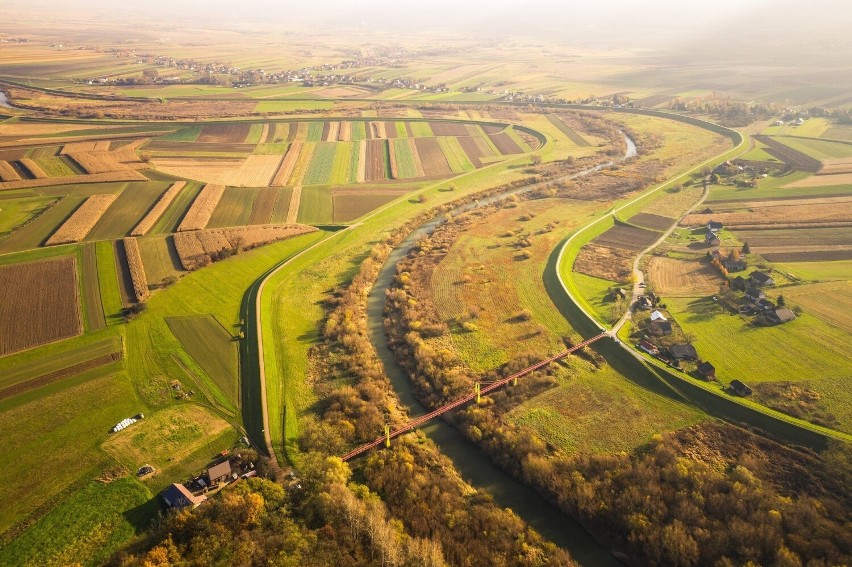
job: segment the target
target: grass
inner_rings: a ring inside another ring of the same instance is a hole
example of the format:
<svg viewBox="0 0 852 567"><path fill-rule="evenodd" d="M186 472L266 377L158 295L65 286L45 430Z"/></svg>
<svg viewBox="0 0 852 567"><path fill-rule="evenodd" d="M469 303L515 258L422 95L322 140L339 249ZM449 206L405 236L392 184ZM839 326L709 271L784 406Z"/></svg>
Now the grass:
<svg viewBox="0 0 852 567"><path fill-rule="evenodd" d="M144 237L137 240L141 253L146 275L149 285L158 286L169 277L178 277L185 273L175 249L171 237L165 236Z"/></svg>
<svg viewBox="0 0 852 567"><path fill-rule="evenodd" d="M298 216L298 222L306 224L330 224L334 222L333 213L333 201L330 189L326 186L309 186L303 188L301 194Z"/></svg>
<svg viewBox="0 0 852 567"><path fill-rule="evenodd" d="M170 184L163 182L141 182L139 183L128 183L116 200L107 210L87 236L87 240L117 239L128 235L154 205Z"/></svg>
<svg viewBox="0 0 852 567"><path fill-rule="evenodd" d="M825 281L852 280L852 260L843 260L839 261L803 262L775 263L772 266L777 270L790 273L794 276L804 280L813 281Z"/></svg>
<svg viewBox="0 0 852 567"><path fill-rule="evenodd" d="M19 536L0 550L0 564L24 566L47 566L72 564L99 565L126 541L146 526L157 510L156 502L149 502L152 496L150 491L133 478L127 477L108 483L90 482L63 501Z"/></svg>
<svg viewBox="0 0 852 567"><path fill-rule="evenodd" d="M150 414L143 419L123 430L110 436L103 446L104 450L126 468L135 472L141 466L150 463L158 472L154 475L143 482L156 492L176 480L182 480L191 474L196 474L220 452L233 446L239 436L228 423L203 406L191 403L181 403Z"/></svg>
<svg viewBox="0 0 852 567"><path fill-rule="evenodd" d="M454 173L462 173L472 171L476 168L470 161L460 144L457 138L453 137L438 137L437 139L443 153L450 167Z"/></svg>
<svg viewBox="0 0 852 567"><path fill-rule="evenodd" d="M76 173L61 157L43 157L35 159L37 162L48 175L52 177L69 176L77 175Z"/></svg>
<svg viewBox="0 0 852 567"><path fill-rule="evenodd" d="M595 313L600 320L613 323L619 319L627 304L618 304L610 300L605 299L611 289L619 283L617 282L595 277L580 273L574 273L573 278L576 283L579 292L588 302L593 308ZM632 287L629 283L622 286L630 293Z"/></svg>
<svg viewBox="0 0 852 567"><path fill-rule="evenodd" d="M821 393L826 404L839 420L843 431L852 432L852 396L845 384L848 367L848 334L828 325L806 312L793 321L776 327L755 327L744 317L720 312L720 308L708 298L697 299L669 298L667 302L669 311L684 331L696 337L695 345L701 357L712 362L717 367L717 377L724 383L737 378L748 384L767 381L810 381L813 389Z"/></svg>
<svg viewBox="0 0 852 567"><path fill-rule="evenodd" d="M211 315L194 315L190 316L166 318L166 322L185 350L208 375L234 407L239 407L238 382L239 378L237 345L234 335L226 329Z"/></svg>
<svg viewBox="0 0 852 567"><path fill-rule="evenodd" d="M706 419L706 414L693 407L650 391L625 378L609 365L596 370L587 362L575 358L568 361L568 368L560 369L557 375L559 385L523 403L509 413L509 419L516 424L530 429L544 440L569 453L610 453L633 450L649 442L654 435L666 431L672 431L698 423Z"/></svg>
<svg viewBox="0 0 852 567"><path fill-rule="evenodd" d="M86 198L82 196L70 195L57 202L42 214L4 239L0 243L0 253L7 253L35 248L41 245L74 211Z"/></svg>
<svg viewBox="0 0 852 567"><path fill-rule="evenodd" d="M796 305L802 307L806 313L813 315L825 322L852 334L852 283L845 281L817 283L791 287L782 289L786 301L791 305Z"/></svg>
<svg viewBox="0 0 852 567"><path fill-rule="evenodd" d="M847 158L852 157L852 144L839 143L826 140L805 139L789 137L778 137L777 140L790 147L818 160L823 160L839 158Z"/></svg>
<svg viewBox="0 0 852 567"><path fill-rule="evenodd" d="M414 137L433 137L434 134L428 122L411 122L411 129Z"/></svg>
<svg viewBox="0 0 852 567"><path fill-rule="evenodd" d="M81 250L81 256L78 262L78 269L81 275L82 291L81 295L83 307L84 320L88 331L97 331L106 327L106 323L101 296L95 244L90 243L83 246Z"/></svg>
<svg viewBox="0 0 852 567"><path fill-rule="evenodd" d="M115 267L115 254L112 242L105 241L96 243L96 252L99 284L103 310L109 325L121 324L122 301L118 278Z"/></svg>
<svg viewBox="0 0 852 567"><path fill-rule="evenodd" d="M158 137L157 140L188 142L195 142L201 133L203 126L199 125L180 129L170 133Z"/></svg>
<svg viewBox="0 0 852 567"><path fill-rule="evenodd" d="M0 494L6 502L0 512L0 532L50 506L61 494L75 483L92 479L109 465L105 454L99 450L100 443L106 439L108 429L122 419L138 412L140 407L132 386L125 375L117 371L117 364L112 364L0 402L0 425L4 433L4 441L0 450L2 462L15 465L0 467Z"/></svg>
<svg viewBox="0 0 852 567"><path fill-rule="evenodd" d="M248 144L256 144L260 143L260 139L263 131L263 124L252 124L250 128L249 132L244 142Z"/></svg>
<svg viewBox="0 0 852 567"><path fill-rule="evenodd" d="M307 131L306 142L322 142L322 134L324 126L324 122L316 121L307 123Z"/></svg>
<svg viewBox="0 0 852 567"><path fill-rule="evenodd" d="M170 204L166 210L157 221L149 234L158 234L175 232L181 221L194 200L200 192L203 186L203 183L191 181L187 183L177 196Z"/></svg>
<svg viewBox="0 0 852 567"><path fill-rule="evenodd" d="M33 217L46 210L56 199L51 197L24 197L19 198L3 200L0 209L0 238L10 233Z"/></svg>

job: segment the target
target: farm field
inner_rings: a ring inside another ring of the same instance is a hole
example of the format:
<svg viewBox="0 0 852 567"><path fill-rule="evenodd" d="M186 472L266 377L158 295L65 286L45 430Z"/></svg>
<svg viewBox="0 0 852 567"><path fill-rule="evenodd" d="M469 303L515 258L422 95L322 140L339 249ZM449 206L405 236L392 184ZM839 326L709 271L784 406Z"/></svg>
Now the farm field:
<svg viewBox="0 0 852 567"><path fill-rule="evenodd" d="M814 316L833 326L852 334L852 282L847 280L835 282L810 284L786 288L782 290L786 301L803 308L805 312Z"/></svg>
<svg viewBox="0 0 852 567"><path fill-rule="evenodd" d="M139 238L138 242L147 279L150 286L155 287L161 285L168 278L181 276L185 271L180 263L179 257L175 249L171 236Z"/></svg>
<svg viewBox="0 0 852 567"><path fill-rule="evenodd" d="M825 409L837 419L837 427L844 431L852 431L852 395L845 383L850 371L850 364L846 352L849 339L848 333L836 328L805 312L791 322L773 327L754 327L747 318L724 312L709 298L694 299L673 297L667 299L668 310L685 332L693 335L699 356L715 365L718 379L725 384L736 378L750 385L764 382L791 381L797 383L809 383L809 387L820 394ZM774 299L776 294L770 291L770 298ZM776 293L784 293L785 289L779 289Z"/></svg>
<svg viewBox="0 0 852 567"><path fill-rule="evenodd" d="M696 260L682 260L655 256L649 261L647 269L647 280L654 292L665 297L698 297L710 295L717 293L723 281L716 270L707 263L700 262Z"/></svg>
<svg viewBox="0 0 852 567"><path fill-rule="evenodd" d="M739 201L715 204L712 208L713 213L692 213L683 219L682 224L686 226L701 226L712 220L722 222L727 229L770 228L803 228L809 225L822 226L843 226L852 225L852 195L835 197L800 199L787 199L777 198L772 200L752 201Z"/></svg>
<svg viewBox="0 0 852 567"><path fill-rule="evenodd" d="M776 269L793 274L796 277L804 280L817 281L835 281L848 280L852 281L852 260L841 260L839 261L789 262L776 262L773 264Z"/></svg>
<svg viewBox="0 0 852 567"><path fill-rule="evenodd" d="M56 259L17 264L0 267L0 302L4 307L0 314L0 356L81 334L82 330L75 256Z"/></svg>
<svg viewBox="0 0 852 567"><path fill-rule="evenodd" d="M239 406L238 378L239 374L237 346L234 335L226 329L211 315L201 316L173 317L165 319L168 325L185 350L207 374L227 398L232 402L235 407Z"/></svg>

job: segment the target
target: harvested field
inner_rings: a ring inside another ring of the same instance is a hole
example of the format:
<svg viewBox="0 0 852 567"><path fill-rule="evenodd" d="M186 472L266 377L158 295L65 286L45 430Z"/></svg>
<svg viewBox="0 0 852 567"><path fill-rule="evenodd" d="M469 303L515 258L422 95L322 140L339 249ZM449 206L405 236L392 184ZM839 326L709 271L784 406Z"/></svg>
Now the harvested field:
<svg viewBox="0 0 852 567"><path fill-rule="evenodd" d="M683 260L661 257L652 257L648 264L647 271L647 281L656 293L664 296L691 297L711 295L717 292L723 280L719 274L711 265L694 260Z"/></svg>
<svg viewBox="0 0 852 567"><path fill-rule="evenodd" d="M178 233L174 235L175 246L184 269L191 271L207 265L216 259L222 258L223 252L227 254L233 253L238 250L246 250L272 242L318 230L313 227L304 225L294 224L292 225L268 225L260 227L239 227Z"/></svg>
<svg viewBox="0 0 852 567"><path fill-rule="evenodd" d="M233 226L240 226L248 224L248 220L251 213L253 203L260 190L259 188L226 187L222 197L207 224L207 228L217 228Z"/></svg>
<svg viewBox="0 0 852 567"><path fill-rule="evenodd" d="M81 271L82 279L82 293L85 319L88 331L96 331L106 328L106 323L101 294L97 262L96 243L88 243L82 249L82 267Z"/></svg>
<svg viewBox="0 0 852 567"><path fill-rule="evenodd" d="M736 229L783 228L807 228L807 225L834 226L852 226L852 195L843 197L773 200L750 202L741 202L727 206L715 205L713 214L690 214L682 220L685 226L701 226L712 220L721 221L727 228ZM852 236L846 241L852 244Z"/></svg>
<svg viewBox="0 0 852 567"><path fill-rule="evenodd" d="M481 145L477 143L477 138L466 136L462 137L458 137L457 139L469 160L474 166L476 168L480 168L482 164L481 158L490 155L490 152L484 150Z"/></svg>
<svg viewBox="0 0 852 567"><path fill-rule="evenodd" d="M279 167L275 173L270 184L273 186L281 186L287 184L293 172L302 148L302 142L293 142L288 149L286 154L281 162Z"/></svg>
<svg viewBox="0 0 852 567"><path fill-rule="evenodd" d="M137 302L145 302L149 296L149 290L143 262L137 239L133 237L123 238L123 244L127 260L135 296Z"/></svg>
<svg viewBox="0 0 852 567"><path fill-rule="evenodd" d="M91 141L87 141L69 142L64 145L61 151L61 154L77 153L82 152L107 151L109 150L110 142L109 140L95 140Z"/></svg>
<svg viewBox="0 0 852 567"><path fill-rule="evenodd" d="M131 234L134 236L143 236L151 230L168 207L177 196L187 183L183 181L179 181L172 184L167 191L163 193L155 204L148 212L144 218L136 225Z"/></svg>
<svg viewBox="0 0 852 567"><path fill-rule="evenodd" d="M323 137L323 141L329 142L333 142L337 141L339 135L341 123L339 122L326 122L324 128Z"/></svg>
<svg viewBox="0 0 852 567"><path fill-rule="evenodd" d="M466 125L461 123L439 122L431 122L429 125L434 136L446 136L465 137L469 135Z"/></svg>
<svg viewBox="0 0 852 567"><path fill-rule="evenodd" d="M497 134L489 134L488 136L497 148L501 154L508 155L523 153L522 149L507 133L499 133Z"/></svg>
<svg viewBox="0 0 852 567"><path fill-rule="evenodd" d="M572 271L611 281L624 281L632 272L632 265L635 254L633 250L603 246L590 243L583 247L577 257L573 266Z"/></svg>
<svg viewBox="0 0 852 567"><path fill-rule="evenodd" d="M414 177L421 177L425 176L425 172L416 142L416 141L412 136L407 139L408 146L408 150L411 154L414 161Z"/></svg>
<svg viewBox="0 0 852 567"><path fill-rule="evenodd" d="M72 256L42 261L17 264L0 267L0 341L0 356L81 334L83 329L80 313L77 280L76 258Z"/></svg>
<svg viewBox="0 0 852 567"><path fill-rule="evenodd" d="M367 191L359 189L342 189L334 188L332 193L333 223L344 223L352 221L407 193L405 190L371 190Z"/></svg>
<svg viewBox="0 0 852 567"><path fill-rule="evenodd" d="M390 179L399 179L400 175L397 160L397 156L396 145L394 141L390 141L388 144L388 154L389 176Z"/></svg>
<svg viewBox="0 0 852 567"><path fill-rule="evenodd" d="M827 186L848 185L852 185L852 173L843 173L839 174L834 174L816 175L807 177L784 186L792 188L799 187L818 187Z"/></svg>
<svg viewBox="0 0 852 567"><path fill-rule="evenodd" d="M154 140L144 147L146 153L150 155L167 157L171 156L196 157L212 156L217 157L240 157L232 154L242 154L243 156L251 153L257 147L253 144L237 143L227 144L223 143L213 144L198 144L182 142L177 142L165 141L161 138ZM226 154L228 155L217 156L217 154Z"/></svg>
<svg viewBox="0 0 852 567"><path fill-rule="evenodd" d="M13 166L7 161L0 161L0 182L18 181L22 180L20 176Z"/></svg>
<svg viewBox="0 0 852 567"><path fill-rule="evenodd" d="M812 228L808 229L782 230L743 230L737 231L736 236L740 241L749 243L750 247L756 252L768 248L795 248L842 246L848 246L852 245L849 232L832 228Z"/></svg>
<svg viewBox="0 0 852 567"><path fill-rule="evenodd" d="M6 190L47 187L63 185L113 182L148 181L148 178L137 171L125 168L123 171L118 171L88 175L79 175L63 177L51 177L43 179L22 179L19 181L8 181L0 182L0 190Z"/></svg>
<svg viewBox="0 0 852 567"><path fill-rule="evenodd" d="M126 165L116 160L114 156L108 152L78 152L65 154L75 162L89 174L117 172L129 169Z"/></svg>
<svg viewBox="0 0 852 567"><path fill-rule="evenodd" d="M226 178L232 170L242 166L244 160L237 158L213 158L177 157L173 158L164 157L149 160L150 165L157 170L172 176L202 181L208 183L214 183L224 185Z"/></svg>
<svg viewBox="0 0 852 567"><path fill-rule="evenodd" d="M818 175L834 175L839 174L852 173L852 159L848 158L842 158L840 159L830 159L824 160L822 168L819 170Z"/></svg>
<svg viewBox="0 0 852 567"><path fill-rule="evenodd" d="M783 290L783 294L787 302L800 306L808 313L814 315L829 324L844 330L852 334L852 282L846 281L838 281L790 287Z"/></svg>
<svg viewBox="0 0 852 567"><path fill-rule="evenodd" d="M337 140L347 142L351 140L352 134L352 123L348 121L340 122L340 126Z"/></svg>
<svg viewBox="0 0 852 567"><path fill-rule="evenodd" d="M19 162L29 173L32 178L39 179L43 179L49 177L48 173L44 171L40 165L34 160L30 158L21 158Z"/></svg>
<svg viewBox="0 0 852 567"><path fill-rule="evenodd" d="M629 250L640 250L645 248L651 244L661 236L659 232L631 227L625 226L613 226L592 241L595 245L607 246Z"/></svg>
<svg viewBox="0 0 852 567"><path fill-rule="evenodd" d="M239 187L262 187L269 186L275 177L282 161L282 155L249 155L238 169L231 170L228 174L224 176L224 185Z"/></svg>
<svg viewBox="0 0 852 567"><path fill-rule="evenodd" d="M359 142L358 157L358 167L356 177L356 183L363 183L366 181L367 155L367 149L368 141L363 139Z"/></svg>
<svg viewBox="0 0 852 567"><path fill-rule="evenodd" d="M100 194L89 197L59 228L46 242L47 246L78 242L84 239L100 219L117 197L115 194Z"/></svg>
<svg viewBox="0 0 852 567"><path fill-rule="evenodd" d="M207 224L220 199L224 193L225 187L221 185L207 184L201 191L186 214L177 230L179 231L198 230L203 229Z"/></svg>
<svg viewBox="0 0 852 567"><path fill-rule="evenodd" d="M675 219L649 213L637 213L628 220L629 223L643 228L646 228L657 231L664 231L671 227L675 223Z"/></svg>
<svg viewBox="0 0 852 567"><path fill-rule="evenodd" d="M291 185L302 185L305 177L308 173L313 156L318 144L316 143L305 143L302 148L299 154L291 176L288 182Z"/></svg>
<svg viewBox="0 0 852 567"><path fill-rule="evenodd" d="M296 223L298 219L301 205L302 185L298 185L293 187L288 207L286 218L286 223Z"/></svg>
<svg viewBox="0 0 852 567"><path fill-rule="evenodd" d="M776 263L805 262L826 262L846 260L852 260L852 247L847 247L830 250L821 250L809 249L798 251L783 252L783 251L776 252L768 251L761 252L761 254L766 260Z"/></svg>
<svg viewBox="0 0 852 567"><path fill-rule="evenodd" d="M255 197L251 207L251 212L246 223L251 225L271 223L271 218L279 192L279 188L275 187L267 187L260 190Z"/></svg>
<svg viewBox="0 0 852 567"><path fill-rule="evenodd" d="M437 139L433 138L413 138L422 166L424 175L435 176L452 175L453 171L442 151Z"/></svg>
<svg viewBox="0 0 852 567"><path fill-rule="evenodd" d="M768 136L754 135L753 139L767 146L765 151L795 169L814 172L819 171L822 166L821 162Z"/></svg>
<svg viewBox="0 0 852 567"><path fill-rule="evenodd" d="M201 133L196 140L196 142L205 143L242 143L248 136L250 129L250 124L211 124L204 126Z"/></svg>
<svg viewBox="0 0 852 567"><path fill-rule="evenodd" d="M385 121L383 125L385 133L385 137L389 139L393 139L398 137L396 126L397 123L392 121Z"/></svg>
<svg viewBox="0 0 852 567"><path fill-rule="evenodd" d="M372 139L367 142L365 178L366 182L387 180L388 176L388 154L387 141Z"/></svg>

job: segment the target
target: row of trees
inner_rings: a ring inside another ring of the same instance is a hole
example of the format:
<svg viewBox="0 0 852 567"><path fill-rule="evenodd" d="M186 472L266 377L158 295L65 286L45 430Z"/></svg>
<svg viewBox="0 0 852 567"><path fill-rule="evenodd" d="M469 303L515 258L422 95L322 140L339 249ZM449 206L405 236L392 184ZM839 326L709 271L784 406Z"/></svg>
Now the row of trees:
<svg viewBox="0 0 852 567"><path fill-rule="evenodd" d="M588 454L570 455L549 447L543 440L505 419L506 412L526 394L521 390L507 390L492 396L487 403L460 411L452 417L457 427L509 472L533 486L604 541L645 565L829 565L848 564L852 558L852 542L849 538L850 513L848 487L844 489L841 478L849 478L849 450L830 467L816 455L801 455L731 426L712 423L657 437L647 446L633 454L601 455ZM406 366L424 403L437 407L470 388L473 375L446 341L433 341L421 330L438 328L441 322L431 300L428 278L457 228L446 224L401 262L398 275L389 296L385 322L398 360ZM803 484L787 484L777 470L791 463L803 463L812 472ZM533 390L547 386L547 375L521 381ZM717 441L711 452L700 446L708 435ZM693 455L721 454L715 461L706 461ZM516 370L514 366L500 370L504 376Z"/></svg>

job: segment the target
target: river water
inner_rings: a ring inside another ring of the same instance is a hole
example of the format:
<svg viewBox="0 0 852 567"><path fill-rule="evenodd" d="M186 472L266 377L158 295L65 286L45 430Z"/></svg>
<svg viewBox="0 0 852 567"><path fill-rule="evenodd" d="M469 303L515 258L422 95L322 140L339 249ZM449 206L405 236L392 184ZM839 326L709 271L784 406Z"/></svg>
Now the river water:
<svg viewBox="0 0 852 567"><path fill-rule="evenodd" d="M464 479L473 486L488 493L498 506L511 509L546 538L569 552L576 561L587 566L615 567L620 564L607 548L597 543L580 524L551 504L530 487L518 481L498 468L478 446L464 438L459 431L442 420L434 420L419 429L437 444L443 453L450 458ZM367 313L370 338L396 393L412 418L425 414L427 410L415 397L406 372L397 362L389 347L383 325L383 314L385 303L385 293L392 283L397 264L412 248L418 240L429 234L443 221L439 218L428 222L413 231L391 254L383 266L368 298ZM487 205L510 195L535 189L536 185L518 188L459 207L449 214L455 214ZM613 165L615 160L573 174L565 179L577 178ZM627 151L621 161L636 155L636 145L626 135Z"/></svg>

